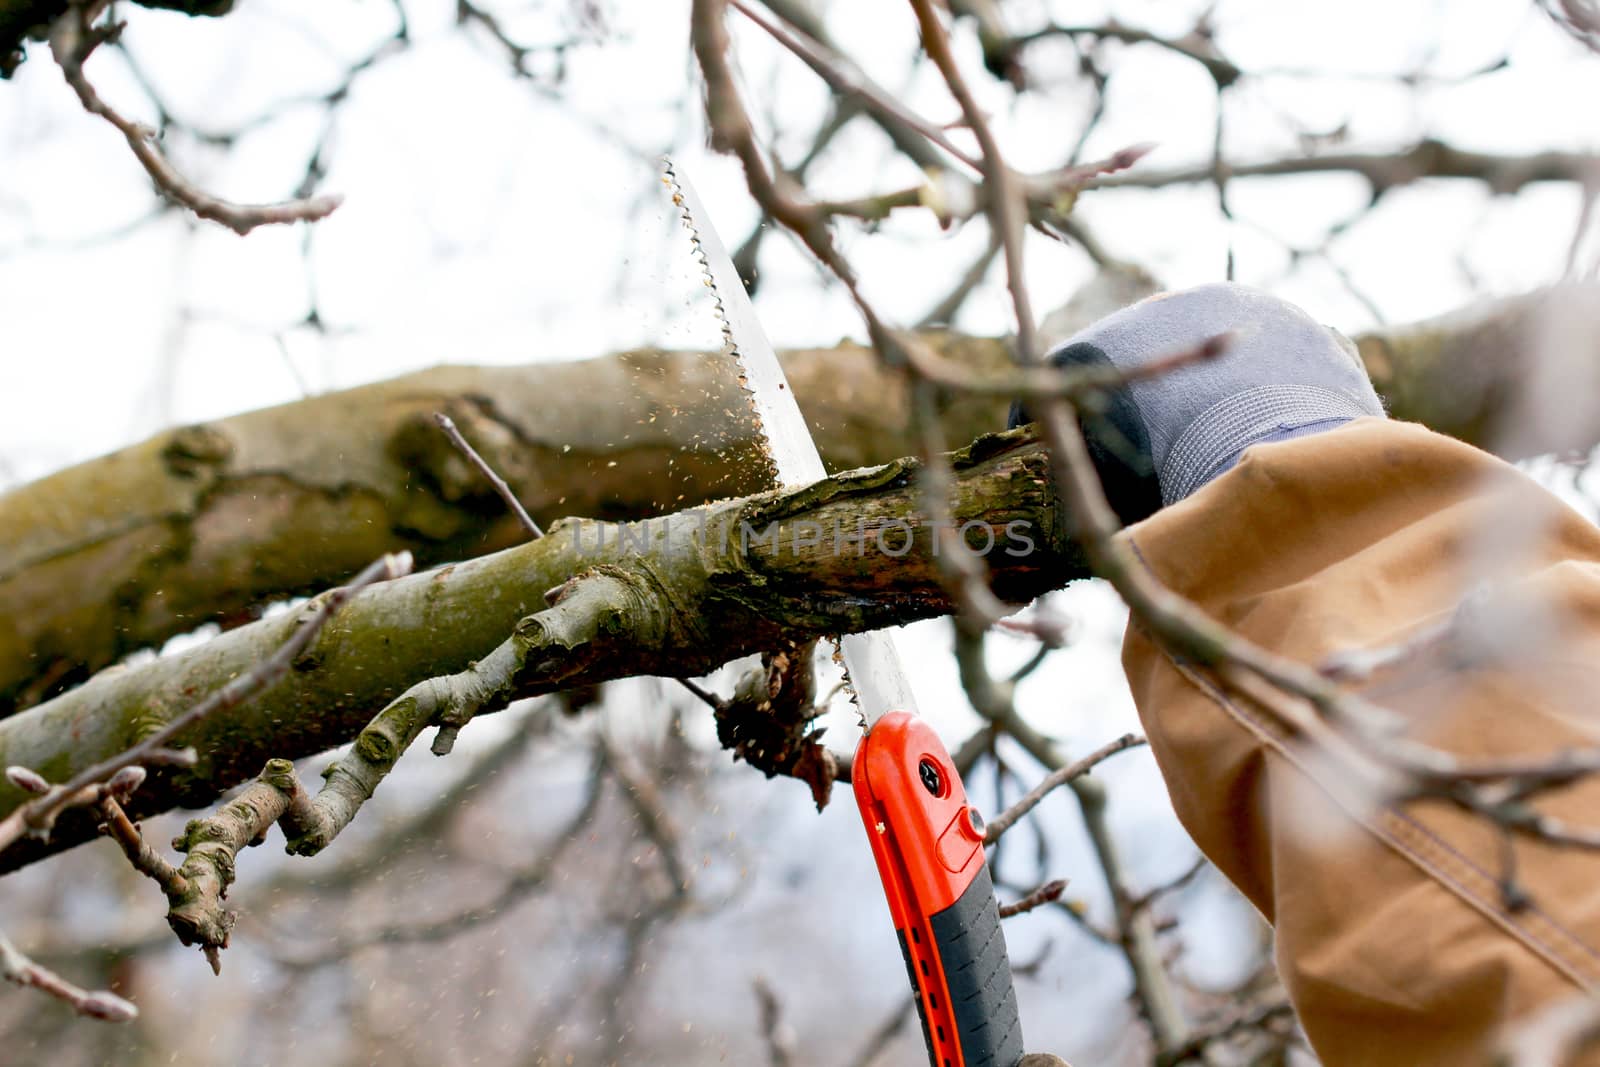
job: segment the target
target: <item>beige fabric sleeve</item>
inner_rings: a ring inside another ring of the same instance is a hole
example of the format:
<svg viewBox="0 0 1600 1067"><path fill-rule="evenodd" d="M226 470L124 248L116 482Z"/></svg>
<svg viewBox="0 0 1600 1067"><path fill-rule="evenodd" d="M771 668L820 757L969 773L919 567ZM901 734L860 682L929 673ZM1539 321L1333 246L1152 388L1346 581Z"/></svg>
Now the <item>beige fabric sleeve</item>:
<svg viewBox="0 0 1600 1067"><path fill-rule="evenodd" d="M1201 848L1276 927L1278 966L1314 1048L1331 1067L1487 1063L1504 1024L1600 981L1600 853L1515 840L1516 873L1531 901L1519 908L1502 893L1504 835L1486 820L1438 799L1391 804L1338 759L1330 759L1284 728L1268 693L1224 688L1215 672L1174 661L1133 624L1125 640L1124 667L1178 814ZM1365 419L1326 434L1252 448L1235 468L1189 499L1133 527L1125 534L1157 577L1242 634L1282 654L1313 664L1335 651L1388 645L1450 616L1467 590L1487 580L1489 644L1471 657L1451 643L1377 675L1364 686L1371 699L1402 714L1409 735L1468 759L1547 754L1600 742L1600 530L1510 467L1478 450L1414 425ZM1600 776L1540 796L1538 810L1590 827L1600 826Z"/></svg>

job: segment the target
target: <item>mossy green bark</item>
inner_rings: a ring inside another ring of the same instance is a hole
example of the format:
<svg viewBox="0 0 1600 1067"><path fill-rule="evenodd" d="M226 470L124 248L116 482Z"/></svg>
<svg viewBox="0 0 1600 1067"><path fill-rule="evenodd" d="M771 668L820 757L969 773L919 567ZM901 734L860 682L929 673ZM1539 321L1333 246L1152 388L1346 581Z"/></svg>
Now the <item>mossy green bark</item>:
<svg viewBox="0 0 1600 1067"><path fill-rule="evenodd" d="M201 754L193 770L158 769L128 803L134 817L177 805L201 807L275 758L298 758L344 743L365 729L363 757L381 765L445 709L410 717L387 733L378 712L418 681L463 672L515 635L529 651L503 692L457 694L495 707L514 697L629 676L699 674L739 656L830 633L866 630L950 611L917 497L914 462L898 461L883 468L855 471L794 492L733 499L631 525L565 520L539 541L369 588L352 598L281 681L245 706L203 722L184 740ZM262 659L287 638L296 618L287 614L237 628L193 650L132 669L113 671L0 723L0 763L52 769L58 778L121 749ZM955 454L955 521L1003 533L1006 523L1027 522L1032 552L988 554L999 595L1022 602L1079 574L1077 553L1065 543L1042 448L1026 431L1015 431ZM24 842L0 862L11 867L91 835L89 818L69 812L49 846ZM550 612L544 595L558 588L606 599L581 611ZM902 556L877 551L876 539L884 530L913 533ZM814 534L817 529L865 536L861 552ZM24 798L13 786L0 786L0 816Z"/></svg>
<svg viewBox="0 0 1600 1067"><path fill-rule="evenodd" d="M766 485L754 424L725 357L648 351L577 363L511 368L448 367L174 431L0 495L0 716L75 685L131 650L153 646L214 619L234 625L262 603L335 585L384 552L409 549L422 567L475 556L517 543L523 534L492 490L440 433L431 415L445 411L543 522L568 514L620 521L671 512L713 499L754 492ZM898 384L864 348L843 346L788 354L789 372L832 470L858 467L914 451ZM953 440L966 440L1003 424L1003 403L966 399L950 403L945 413ZM943 340L950 353L979 368L1006 358L999 344L952 337Z"/></svg>
<svg viewBox="0 0 1600 1067"><path fill-rule="evenodd" d="M64 690L134 649L153 646L212 619L234 624L263 603L335 584L383 552L409 549L422 567L484 554L518 542L522 533L488 486L449 445L430 418L436 410L449 414L542 522L573 513L617 522L672 512L714 499L757 491L765 482L753 423L724 356L642 350L589 361L513 368L447 367L180 430L0 495L0 717ZM1539 352L1556 348L1576 368L1599 369L1600 322L1582 318L1554 336L1538 326L1550 298L1539 292L1412 327L1386 328L1357 340L1390 413L1515 457L1535 448L1582 448L1600 441L1598 419L1520 420L1560 429L1560 438L1507 434ZM830 470L868 466L914 452L903 385L868 349L845 342L833 348L785 352L785 366ZM1006 404L994 398L945 398L941 413L946 440L969 440L1004 424ZM935 332L927 340L977 374L1008 364L1004 341ZM1566 294L1565 307L1600 307L1592 289ZM1587 379L1562 391L1570 397L1600 392L1600 383Z"/></svg>

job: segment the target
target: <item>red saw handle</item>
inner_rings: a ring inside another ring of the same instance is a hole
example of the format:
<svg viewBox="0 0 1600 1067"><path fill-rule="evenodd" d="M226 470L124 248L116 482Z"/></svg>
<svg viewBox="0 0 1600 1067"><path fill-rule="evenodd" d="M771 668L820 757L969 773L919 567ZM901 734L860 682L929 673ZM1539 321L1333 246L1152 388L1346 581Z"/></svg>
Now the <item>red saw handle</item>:
<svg viewBox="0 0 1600 1067"><path fill-rule="evenodd" d="M922 1023L932 1067L1015 1067L1024 1053L1012 976L992 883L983 852L984 825L980 816L970 807L954 763L935 732L914 715L891 711L877 722L859 744L852 767L853 787L899 938Z"/></svg>

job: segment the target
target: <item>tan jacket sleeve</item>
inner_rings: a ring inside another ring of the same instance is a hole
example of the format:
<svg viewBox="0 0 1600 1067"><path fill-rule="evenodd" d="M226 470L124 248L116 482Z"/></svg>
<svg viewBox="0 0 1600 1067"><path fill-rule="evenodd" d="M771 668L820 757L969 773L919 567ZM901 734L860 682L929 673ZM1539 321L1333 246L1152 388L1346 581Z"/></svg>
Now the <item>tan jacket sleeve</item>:
<svg viewBox="0 0 1600 1067"><path fill-rule="evenodd" d="M1600 853L1515 838L1515 876L1530 901L1520 908L1503 893L1505 835L1490 822L1439 799L1396 804L1283 725L1267 693L1224 688L1217 674L1175 661L1132 625L1124 647L1125 670L1178 814L1201 848L1275 926L1279 969L1316 1052L1331 1067L1486 1063L1505 1023L1600 982ZM1334 651L1388 646L1449 617L1468 589L1487 581L1492 603L1519 603L1520 611L1487 609L1491 640L1471 656L1447 643L1374 676L1364 687L1371 700L1401 714L1408 735L1467 760L1545 754L1596 744L1600 718L1600 531L1514 469L1470 447L1412 424L1363 419L1330 433L1250 449L1239 465L1196 495L1131 528L1126 535L1157 577L1251 640L1312 665ZM1539 795L1538 811L1588 827L1600 826L1600 776Z"/></svg>

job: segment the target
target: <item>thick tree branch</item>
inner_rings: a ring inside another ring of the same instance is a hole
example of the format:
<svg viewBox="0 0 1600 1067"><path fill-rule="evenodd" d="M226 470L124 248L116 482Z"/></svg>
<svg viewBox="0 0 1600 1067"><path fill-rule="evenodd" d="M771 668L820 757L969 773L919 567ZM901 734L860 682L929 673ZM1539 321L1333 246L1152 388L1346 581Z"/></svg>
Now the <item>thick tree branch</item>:
<svg viewBox="0 0 1600 1067"><path fill-rule="evenodd" d="M247 705L211 716L179 737L200 755L193 769L159 768L128 802L131 816L211 802L222 789L254 776L269 759L295 759L373 733L359 761L293 814L294 839L318 848L339 829L411 738L429 723L460 722L511 699L625 676L701 674L739 656L833 633L875 628L950 611L933 545L918 505L914 461L848 472L801 490L736 499L627 526L570 519L537 542L369 589L355 596L297 660L288 677ZM58 780L122 750L281 646L295 619L276 617L233 630L187 653L102 676L0 724L0 764L29 765ZM1023 601L1076 575L1076 553L1062 540L1043 451L1025 430L984 438L951 457L955 475L951 514L980 543L986 530L997 546L989 554L997 595ZM10 867L90 836L94 821L82 812L66 812L48 846L24 840L0 859ZM11 786L0 792L0 816L16 807L27 795ZM285 786L281 802L288 813L294 793Z"/></svg>
<svg viewBox="0 0 1600 1067"><path fill-rule="evenodd" d="M10 847L25 833L47 836L61 812L73 806L123 800L144 781L144 765L192 767L199 758L190 749L177 750L171 743L214 714L234 709L283 676L336 612L352 595L376 581L393 578L412 570L409 556L386 556L363 570L348 586L332 590L297 614L297 627L278 649L166 722L144 732L139 741L76 772L68 782L47 785L41 795L10 812L0 823L0 851ZM18 773L26 765L12 764L8 773L9 781L31 792L44 780L22 781Z"/></svg>
<svg viewBox="0 0 1600 1067"><path fill-rule="evenodd" d="M431 415L444 410L537 518L548 521L567 513L630 520L760 488L754 427L725 362L700 353L631 352L586 362L509 368L446 367L174 431L0 495L0 713L30 706L138 648L155 646L208 620L238 623L263 602L322 589L385 552L410 549L423 567L515 545L524 536L491 489L439 432ZM1539 440L1506 436L1549 340L1537 324L1551 306L1577 315L1559 340L1560 352L1600 351L1600 302L1589 287L1531 293L1436 321L1364 334L1357 342L1391 413L1507 455L1589 448L1600 441L1600 416L1575 409L1577 418L1543 421ZM850 469L917 452L904 385L865 348L849 345L784 353L784 365L830 469ZM940 428L948 440L969 440L1004 424L1006 399L961 394L940 401ZM1010 367L1004 341L925 332L919 337L974 377ZM1569 373L1593 373L1600 359L1563 359ZM1568 395L1600 395L1574 381Z"/></svg>
<svg viewBox="0 0 1600 1067"><path fill-rule="evenodd" d="M151 647L212 619L236 625L264 602L322 590L385 552L409 549L422 568L518 544L525 536L489 485L439 431L433 413L445 412L536 518L547 523L566 514L624 521L764 488L755 426L727 360L699 353L640 351L579 363L506 368L446 367L173 431L0 495L0 715L36 703L138 648ZM914 452L903 389L866 349L850 344L786 354L785 369L813 423L829 470L863 467ZM1004 425L1004 400L952 397L941 410L951 440L969 440ZM1001 342L938 334L933 341L948 358L976 368L1003 366Z"/></svg>

